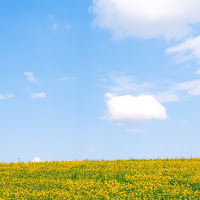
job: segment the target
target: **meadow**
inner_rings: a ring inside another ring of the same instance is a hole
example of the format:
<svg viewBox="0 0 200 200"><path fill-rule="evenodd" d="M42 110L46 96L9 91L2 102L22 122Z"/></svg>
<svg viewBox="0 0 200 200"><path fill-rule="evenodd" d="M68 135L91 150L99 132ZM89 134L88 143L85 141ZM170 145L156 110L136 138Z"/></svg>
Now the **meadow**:
<svg viewBox="0 0 200 200"><path fill-rule="evenodd" d="M200 159L160 159L158 160L127 160L105 161L72 161L52 162L30 163L0 163L0 199L28 199L56 199L60 200L65 199L133 199L147 199L151 200L158 199L185 199L200 199Z"/></svg>

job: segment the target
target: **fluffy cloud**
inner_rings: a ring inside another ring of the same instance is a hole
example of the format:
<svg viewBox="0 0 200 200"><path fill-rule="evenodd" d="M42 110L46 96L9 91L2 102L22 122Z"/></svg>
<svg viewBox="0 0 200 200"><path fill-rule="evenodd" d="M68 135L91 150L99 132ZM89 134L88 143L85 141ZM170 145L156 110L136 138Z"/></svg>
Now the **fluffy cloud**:
<svg viewBox="0 0 200 200"><path fill-rule="evenodd" d="M200 22L200 1L198 0L133 0L94 0L89 10L91 12L95 15L94 23L102 28L107 29L111 31L115 37L120 38L136 36L137 37L149 38L162 37L169 39L174 38L180 38L184 36L189 35L192 31L192 25Z"/></svg>
<svg viewBox="0 0 200 200"><path fill-rule="evenodd" d="M32 161L33 163L44 162L41 160L39 159L41 158L35 157Z"/></svg>
<svg viewBox="0 0 200 200"><path fill-rule="evenodd" d="M187 91L187 93L193 96L197 96L200 95L200 80L193 80L191 81L183 82L175 84L174 87L175 90L183 91Z"/></svg>
<svg viewBox="0 0 200 200"><path fill-rule="evenodd" d="M141 121L145 120L158 119L163 120L167 118L166 111L166 109L157 101L151 96L149 95L133 96L129 95L119 96L116 95L111 93L108 93L105 95L107 107L107 114L104 119L121 122L130 122Z"/></svg>
<svg viewBox="0 0 200 200"><path fill-rule="evenodd" d="M32 93L31 95L33 99L37 99L38 98L43 99L41 98L46 98L46 93L44 92L40 92L42 93Z"/></svg>
<svg viewBox="0 0 200 200"><path fill-rule="evenodd" d="M6 94L0 94L0 100L7 100L15 97L14 96L14 95L10 93Z"/></svg>
<svg viewBox="0 0 200 200"><path fill-rule="evenodd" d="M36 82L37 81L35 77L34 76L33 72L24 72L24 74L29 81L32 82Z"/></svg>
<svg viewBox="0 0 200 200"><path fill-rule="evenodd" d="M176 61L181 62L190 60L195 59L196 59L200 60L200 36L196 37L191 39L189 39L182 43L173 47L168 48L166 51L166 53L171 54L175 54L175 57Z"/></svg>

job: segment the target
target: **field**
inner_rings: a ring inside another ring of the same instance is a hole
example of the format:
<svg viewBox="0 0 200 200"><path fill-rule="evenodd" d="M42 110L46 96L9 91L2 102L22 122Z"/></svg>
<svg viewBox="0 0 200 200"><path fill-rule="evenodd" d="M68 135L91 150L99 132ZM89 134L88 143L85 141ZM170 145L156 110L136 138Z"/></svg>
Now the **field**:
<svg viewBox="0 0 200 200"><path fill-rule="evenodd" d="M54 162L32 163L0 163L0 199L60 199L58 200L67 199L135 199L147 199L151 200L156 199L200 199L200 159L165 159L163 160L128 160L106 161L78 161Z"/></svg>

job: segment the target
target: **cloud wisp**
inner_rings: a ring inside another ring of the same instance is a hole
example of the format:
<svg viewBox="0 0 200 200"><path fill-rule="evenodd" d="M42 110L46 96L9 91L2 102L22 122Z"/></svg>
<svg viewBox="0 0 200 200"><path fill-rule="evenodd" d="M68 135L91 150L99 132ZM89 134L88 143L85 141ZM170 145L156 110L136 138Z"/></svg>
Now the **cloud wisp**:
<svg viewBox="0 0 200 200"><path fill-rule="evenodd" d="M124 95L128 94L136 96L143 95L150 95L154 97L157 101L161 103L172 102L176 102L180 100L180 98L175 89L170 86L159 86L159 88L158 89L158 84L151 82L145 81L141 83L137 83L134 77L126 74L124 73L112 73L110 77L102 79L100 86L104 88L110 93L115 93L119 95Z"/></svg>
<svg viewBox="0 0 200 200"><path fill-rule="evenodd" d="M175 90L170 90L163 92L158 92L151 95L157 100L157 101L161 103L174 102L178 102L182 99L180 97Z"/></svg>
<svg viewBox="0 0 200 200"><path fill-rule="evenodd" d="M24 72L24 74L28 81L33 82L37 82L37 79L35 77L33 72Z"/></svg>
<svg viewBox="0 0 200 200"><path fill-rule="evenodd" d="M189 95L196 96L200 95L200 79L196 79L198 80L195 80L183 82L178 83L174 84L174 89L178 91L186 91Z"/></svg>
<svg viewBox="0 0 200 200"><path fill-rule="evenodd" d="M175 55L175 58L176 62L183 62L196 59L200 62L200 36L196 37L191 39L189 39L182 43L172 47L166 49L166 53Z"/></svg>
<svg viewBox="0 0 200 200"><path fill-rule="evenodd" d="M52 28L54 30L58 29L59 28L59 24L57 23L53 23Z"/></svg>
<svg viewBox="0 0 200 200"><path fill-rule="evenodd" d="M6 100L11 99L15 97L14 94L10 93L6 93L8 94L0 94L0 102L2 100Z"/></svg>
<svg viewBox="0 0 200 200"><path fill-rule="evenodd" d="M32 93L31 95L32 99L42 99L46 98L46 93L45 92L42 92L38 93Z"/></svg>
<svg viewBox="0 0 200 200"><path fill-rule="evenodd" d="M200 1L196 0L150 0L152 1L146 0L93 0L93 2L89 9L90 12L94 14L94 24L100 27L105 29L110 30L115 38L137 37L144 38L153 38L162 37L166 39L178 38L182 38L185 36L190 35L193 31L192 25L200 23L200 14L199 10L200 6Z"/></svg>
<svg viewBox="0 0 200 200"><path fill-rule="evenodd" d="M56 20L56 16L51 14L48 15L48 16L50 28L52 31L55 31L63 29L67 30L71 30L72 26L71 28L71 24L67 23L61 23L61 21L57 19Z"/></svg>
<svg viewBox="0 0 200 200"><path fill-rule="evenodd" d="M137 83L136 82L134 77L126 74L124 73L113 73L115 72L111 73L109 77L100 80L101 83L98 85L106 89L110 92L115 93L120 93L120 94L133 92L135 93L144 92L150 90L153 86L153 84L149 82L144 82L139 84Z"/></svg>

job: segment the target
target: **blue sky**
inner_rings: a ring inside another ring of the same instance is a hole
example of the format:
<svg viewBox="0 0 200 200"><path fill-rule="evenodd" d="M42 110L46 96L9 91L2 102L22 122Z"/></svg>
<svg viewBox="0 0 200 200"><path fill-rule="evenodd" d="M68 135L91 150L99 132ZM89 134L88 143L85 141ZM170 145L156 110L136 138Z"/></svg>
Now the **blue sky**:
<svg viewBox="0 0 200 200"><path fill-rule="evenodd" d="M199 142L200 138L199 130L200 96L200 41L199 32L200 16L199 12L200 4L198 0L159 0L152 0L150 6L147 0L86 0L82 1L62 0L58 1L52 0L17 1L1 0L0 5L1 20L0 43L0 108L1 112L0 117L0 162L16 162L19 158L26 162L38 157L43 160L121 159L136 158L163 158L186 157L198 157L200 152Z"/></svg>

